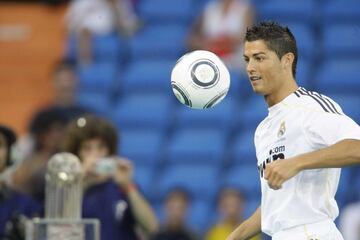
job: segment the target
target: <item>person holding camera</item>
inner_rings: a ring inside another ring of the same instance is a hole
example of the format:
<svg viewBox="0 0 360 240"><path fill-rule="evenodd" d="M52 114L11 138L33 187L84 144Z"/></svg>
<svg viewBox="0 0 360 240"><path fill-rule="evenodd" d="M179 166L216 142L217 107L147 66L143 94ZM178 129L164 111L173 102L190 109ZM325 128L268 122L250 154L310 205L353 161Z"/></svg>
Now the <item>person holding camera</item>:
<svg viewBox="0 0 360 240"><path fill-rule="evenodd" d="M116 156L117 150L118 137L115 128L108 122L104 119L89 115L73 120L69 125L65 133L63 150L74 154L78 156L83 166L84 172L84 184L83 213L83 218L95 218L99 219L101 226L101 239L111 240L112 239L130 240L137 239L143 235L150 235L158 230L158 222L151 207L139 191L133 181L133 176L134 168L132 164L129 160Z"/></svg>

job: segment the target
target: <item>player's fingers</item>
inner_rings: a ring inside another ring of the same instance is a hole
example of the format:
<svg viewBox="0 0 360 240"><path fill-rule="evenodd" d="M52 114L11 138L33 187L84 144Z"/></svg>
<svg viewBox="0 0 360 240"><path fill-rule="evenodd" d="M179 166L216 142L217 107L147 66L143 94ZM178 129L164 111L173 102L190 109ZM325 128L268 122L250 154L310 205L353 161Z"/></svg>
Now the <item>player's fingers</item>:
<svg viewBox="0 0 360 240"><path fill-rule="evenodd" d="M281 188L282 187L283 179L278 175L277 174L273 174L271 178L268 181L268 183L270 187L271 188L275 190L277 190Z"/></svg>
<svg viewBox="0 0 360 240"><path fill-rule="evenodd" d="M270 165L265 168L264 178L267 180L271 179L272 175L272 168Z"/></svg>
<svg viewBox="0 0 360 240"><path fill-rule="evenodd" d="M268 183L269 187L274 190L279 190L281 187L282 186L274 183Z"/></svg>

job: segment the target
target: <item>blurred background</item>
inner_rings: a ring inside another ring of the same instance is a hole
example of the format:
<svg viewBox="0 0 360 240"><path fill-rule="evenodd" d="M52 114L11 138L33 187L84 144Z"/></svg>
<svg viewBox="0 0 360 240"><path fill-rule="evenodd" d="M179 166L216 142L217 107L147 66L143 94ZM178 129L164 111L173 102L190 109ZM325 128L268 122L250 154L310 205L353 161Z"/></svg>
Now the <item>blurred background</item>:
<svg viewBox="0 0 360 240"><path fill-rule="evenodd" d="M191 196L185 221L186 225L204 239L213 225L220 221L224 214L219 206L219 191L228 186L241 192L238 222L250 216L260 203L260 187L256 163L253 135L257 125L267 114L266 106L262 98L253 94L242 66L242 38L247 25L263 20L275 20L289 26L297 40L299 55L296 78L299 84L307 89L321 92L339 103L345 113L360 124L360 84L358 72L360 65L360 2L356 0L263 0L239 1L177 0L69 0L17 1L13 0L0 2L0 123L13 128L18 135L16 161L20 162L33 151L36 140L32 139L40 134L45 142L56 144L61 140L61 132L67 121L85 112L96 114L115 124L120 136L119 154L130 159L135 167L135 181L153 208L161 222L165 222L164 202L168 193L176 188L184 189ZM191 49L206 49L214 51L224 59L231 72L231 88L225 100L213 109L193 110L179 104L173 95L170 85L170 72L177 59ZM360 167L343 169L337 196L340 211L360 201ZM39 120L39 113L54 107L64 110L54 121L60 122L60 128L45 127L46 123Z"/></svg>

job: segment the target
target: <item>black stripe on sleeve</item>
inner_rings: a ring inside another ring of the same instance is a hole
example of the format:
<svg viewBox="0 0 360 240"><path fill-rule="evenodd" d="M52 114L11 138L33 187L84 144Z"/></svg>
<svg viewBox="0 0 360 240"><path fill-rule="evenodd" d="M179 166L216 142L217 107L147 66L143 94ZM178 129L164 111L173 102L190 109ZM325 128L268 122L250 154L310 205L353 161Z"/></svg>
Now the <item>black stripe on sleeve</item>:
<svg viewBox="0 0 360 240"><path fill-rule="evenodd" d="M336 108L330 99L322 95L323 99L325 99L332 107L337 114L342 115Z"/></svg>
<svg viewBox="0 0 360 240"><path fill-rule="evenodd" d="M329 112L321 102L316 98L308 93L306 89L305 91L302 89L300 89L298 90L300 94L311 97L312 98L322 107L325 112Z"/></svg>
<svg viewBox="0 0 360 240"><path fill-rule="evenodd" d="M300 94L298 92L298 90L294 92L295 95L299 98L300 98Z"/></svg>
<svg viewBox="0 0 360 240"><path fill-rule="evenodd" d="M325 100L321 95L315 92L308 92L309 94L315 97L324 104L326 105L327 109L328 109L333 113L335 114L335 112Z"/></svg>

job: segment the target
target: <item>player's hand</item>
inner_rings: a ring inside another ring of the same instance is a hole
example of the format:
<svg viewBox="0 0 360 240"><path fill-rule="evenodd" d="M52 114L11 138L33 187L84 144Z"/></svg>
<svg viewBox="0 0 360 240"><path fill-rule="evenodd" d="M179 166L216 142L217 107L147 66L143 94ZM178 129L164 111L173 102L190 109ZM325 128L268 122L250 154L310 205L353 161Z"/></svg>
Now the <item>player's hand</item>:
<svg viewBox="0 0 360 240"><path fill-rule="evenodd" d="M117 168L115 173L113 177L114 177L115 182L119 184L121 187L125 187L125 188L130 184L132 183L133 175L133 166L130 160L123 158L119 157L121 158L116 158Z"/></svg>
<svg viewBox="0 0 360 240"><path fill-rule="evenodd" d="M264 177L268 182L269 187L275 190L277 190L281 188L283 183L292 177L296 175L299 171L298 167L296 163L296 159L292 158L294 159L287 159L275 161L271 163L266 166L265 173Z"/></svg>

